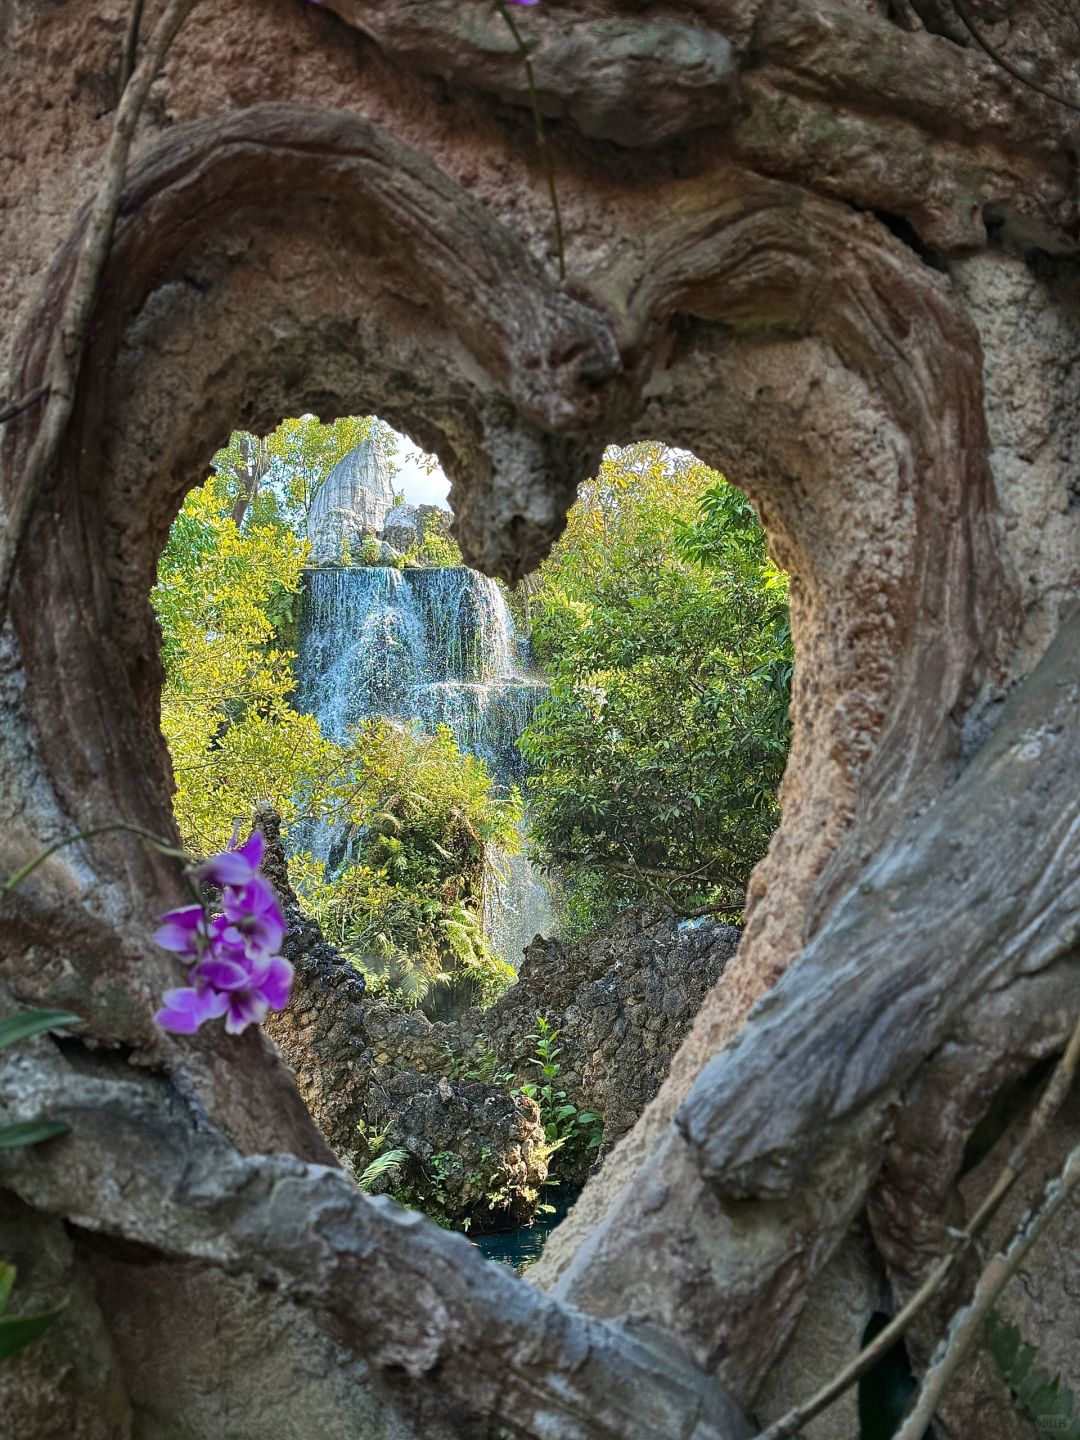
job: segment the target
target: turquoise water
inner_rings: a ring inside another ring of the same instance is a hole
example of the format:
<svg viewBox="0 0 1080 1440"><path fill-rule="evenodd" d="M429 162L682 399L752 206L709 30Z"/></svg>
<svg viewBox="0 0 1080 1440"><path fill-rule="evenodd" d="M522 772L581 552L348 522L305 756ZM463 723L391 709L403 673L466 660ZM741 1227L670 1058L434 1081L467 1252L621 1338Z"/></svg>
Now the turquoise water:
<svg viewBox="0 0 1080 1440"><path fill-rule="evenodd" d="M516 1230L471 1237L475 1245L488 1259L508 1265L520 1272L538 1259L550 1233L565 1216L580 1194L580 1187L569 1186L548 1189L544 1202L552 1207L552 1212L538 1215L531 1225Z"/></svg>

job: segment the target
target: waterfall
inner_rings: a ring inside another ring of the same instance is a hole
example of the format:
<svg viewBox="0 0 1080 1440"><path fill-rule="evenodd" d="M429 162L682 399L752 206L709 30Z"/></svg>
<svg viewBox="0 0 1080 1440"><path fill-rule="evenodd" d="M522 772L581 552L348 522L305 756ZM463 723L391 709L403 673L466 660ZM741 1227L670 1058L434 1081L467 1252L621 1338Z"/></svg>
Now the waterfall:
<svg viewBox="0 0 1080 1440"><path fill-rule="evenodd" d="M306 572L299 628L296 669L295 707L315 716L325 737L344 744L353 728L366 718L384 718L400 723L416 721L427 730L446 723L461 749L484 760L498 785L505 789L523 777L524 765L515 741L531 721L546 687L523 670L528 651L518 638L503 594L493 580L465 567L399 569L382 566L319 568ZM546 886L523 857L495 857L485 904L485 927L497 953L517 968L522 948L540 930L550 934L555 922ZM332 826L317 822L300 828L299 844L326 864L339 857Z"/></svg>

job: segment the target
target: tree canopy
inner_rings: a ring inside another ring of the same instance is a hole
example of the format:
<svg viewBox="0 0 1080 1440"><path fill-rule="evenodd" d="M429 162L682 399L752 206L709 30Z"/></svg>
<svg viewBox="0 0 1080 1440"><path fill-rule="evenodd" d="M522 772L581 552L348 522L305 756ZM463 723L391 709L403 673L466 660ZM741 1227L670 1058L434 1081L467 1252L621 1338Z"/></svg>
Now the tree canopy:
<svg viewBox="0 0 1080 1440"><path fill-rule="evenodd" d="M223 494L231 501L231 515L236 523L271 524L302 533L314 497L336 463L365 440L371 439L389 465L393 439L391 428L374 416L345 416L324 424L316 415L285 418L269 435L259 437L245 431L233 431L227 445L215 453L211 466L223 485Z"/></svg>
<svg viewBox="0 0 1080 1440"><path fill-rule="evenodd" d="M342 450L379 431L370 416L362 424L284 421L269 438L235 435L214 460L216 473L190 492L170 532L151 597L159 620L166 677L162 698L162 728L174 763L176 817L186 848L200 857L225 847L236 822L246 823L259 803L268 802L279 812L293 848L292 873L308 907L322 919L342 948L403 999L417 1001L437 978L465 977L480 996L490 999L510 976L483 938L481 919L489 844L510 852L518 842L519 799L497 794L484 762L462 753L445 727L428 736L375 719L362 724L343 746L322 736L317 719L294 708L293 636L308 545L295 516L303 498L316 492ZM271 451L280 464L271 486L251 495L240 524L236 519L237 477L227 467L254 446L259 455ZM304 848L304 837L322 820L349 839L338 864L327 869ZM291 470L290 453L306 456L299 479Z"/></svg>
<svg viewBox="0 0 1080 1440"><path fill-rule="evenodd" d="M686 911L707 907L738 915L749 872L763 854L778 817L776 794L786 759L792 655L785 577L767 557L763 533L750 502L718 473L686 454L647 441L608 453L597 475L582 486L565 533L541 571L533 607L535 651L550 678L550 692L521 745L532 767L529 789L533 842L542 861L562 875L571 929L588 929L635 899L657 896Z"/></svg>

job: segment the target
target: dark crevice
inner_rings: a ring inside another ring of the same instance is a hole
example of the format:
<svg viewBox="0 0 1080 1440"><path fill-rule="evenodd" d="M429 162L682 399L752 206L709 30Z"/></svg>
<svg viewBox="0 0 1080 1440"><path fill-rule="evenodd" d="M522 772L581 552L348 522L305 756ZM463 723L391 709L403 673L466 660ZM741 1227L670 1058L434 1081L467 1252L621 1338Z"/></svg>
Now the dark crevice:
<svg viewBox="0 0 1080 1440"><path fill-rule="evenodd" d="M926 245L911 222L903 216L880 210L873 210L873 214L898 240L911 250L926 264L936 270L943 271L945 267L938 253Z"/></svg>
<svg viewBox="0 0 1080 1440"><path fill-rule="evenodd" d="M993 1149L996 1144L1017 1119L1031 1112L1057 1063L1057 1056L1052 1056L1038 1064L1021 1077L1002 1086L994 1096L982 1117L969 1136L959 1173L962 1178L978 1165Z"/></svg>
<svg viewBox="0 0 1080 1440"><path fill-rule="evenodd" d="M859 1440L893 1440L918 1387L905 1343L901 1337L860 1379L858 1385ZM878 1311L870 1318L862 1338L863 1347L871 1343L887 1325L892 1317ZM931 1426L924 1433L922 1440L934 1440L935 1432Z"/></svg>

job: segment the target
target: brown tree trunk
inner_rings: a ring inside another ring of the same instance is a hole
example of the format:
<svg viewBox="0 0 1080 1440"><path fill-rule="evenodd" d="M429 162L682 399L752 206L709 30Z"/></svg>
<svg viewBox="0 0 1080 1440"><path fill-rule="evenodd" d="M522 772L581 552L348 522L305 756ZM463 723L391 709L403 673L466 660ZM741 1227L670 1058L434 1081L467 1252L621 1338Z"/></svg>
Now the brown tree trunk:
<svg viewBox="0 0 1080 1440"><path fill-rule="evenodd" d="M25 1302L68 1292L73 1304L42 1347L0 1373L0 1392L17 1433L109 1437L386 1436L737 1437L789 1406L853 1354L866 1321L917 1287L989 1175L974 1146L1072 1029L1080 935L1076 595L1080 558L1076 420L1080 373L1075 111L1069 105L1080 39L1052 4L789 0L609 9L583 0L523 10L566 219L568 282L558 282L521 65L489 7L379 0L197 6L173 47L141 125L59 458L35 497L2 634L3 868L9 874L58 837L118 819L171 834L156 632L147 599L158 554L190 478L238 424L265 434L283 414L379 412L439 455L452 478L457 537L469 562L514 582L541 559L604 444L648 436L691 449L747 488L789 573L798 668L782 825L751 885L746 935L650 1108L588 1189L528 1285L483 1262L465 1241L358 1194L337 1167L265 1038L166 1038L151 1019L174 968L150 940L156 913L181 894L173 867L123 835L63 848L0 906L0 1009L49 1002L84 1017L75 1035L0 1053L0 1113L64 1117L71 1134L34 1149L0 1151L0 1253L25 1257ZM49 7L13 0L0 14L0 102L7 155L0 391L15 401L41 387L99 177L129 10L117 0ZM1073 1230L1002 1307L1078 1386ZM942 1434L987 1440L1024 1433L993 1367L974 1357L940 1407ZM3 494L10 508L42 421L29 404L2 430ZM910 1341L917 1369L972 1276L963 1273ZM851 1402L806 1429L809 1440L855 1440Z"/></svg>
<svg viewBox="0 0 1080 1440"><path fill-rule="evenodd" d="M240 528L247 513L258 496L259 488L268 468L267 440L263 437L249 436L243 440L244 462L233 467L233 473L238 485L238 492L231 514L234 525Z"/></svg>

